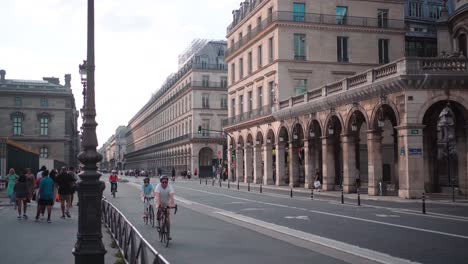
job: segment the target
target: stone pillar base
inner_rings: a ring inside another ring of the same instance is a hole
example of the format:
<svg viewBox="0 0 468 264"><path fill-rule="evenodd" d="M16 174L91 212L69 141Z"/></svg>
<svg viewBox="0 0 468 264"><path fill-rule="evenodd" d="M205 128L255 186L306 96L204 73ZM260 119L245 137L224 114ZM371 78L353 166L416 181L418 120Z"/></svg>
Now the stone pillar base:
<svg viewBox="0 0 468 264"><path fill-rule="evenodd" d="M322 190L325 191L334 191L335 187L335 185L333 184L323 184L322 186Z"/></svg>
<svg viewBox="0 0 468 264"><path fill-rule="evenodd" d="M344 185L343 188L344 192L347 193L356 193L356 186L352 185Z"/></svg>
<svg viewBox="0 0 468 264"><path fill-rule="evenodd" d="M401 198L410 199L421 199L422 195L422 194L424 191L423 189L419 190L401 190L401 188L398 192L398 196Z"/></svg>
<svg viewBox="0 0 468 264"><path fill-rule="evenodd" d="M282 182L276 183L276 186L288 186L283 180Z"/></svg>
<svg viewBox="0 0 468 264"><path fill-rule="evenodd" d="M304 186L305 189L313 189L314 187L315 186L311 183L305 183Z"/></svg>
<svg viewBox="0 0 468 264"><path fill-rule="evenodd" d="M264 185L275 185L275 181L274 183L273 179L266 179L268 180L264 181Z"/></svg>
<svg viewBox="0 0 468 264"><path fill-rule="evenodd" d="M379 188L377 187L368 187L368 195L371 196L379 196L380 192L379 194Z"/></svg>

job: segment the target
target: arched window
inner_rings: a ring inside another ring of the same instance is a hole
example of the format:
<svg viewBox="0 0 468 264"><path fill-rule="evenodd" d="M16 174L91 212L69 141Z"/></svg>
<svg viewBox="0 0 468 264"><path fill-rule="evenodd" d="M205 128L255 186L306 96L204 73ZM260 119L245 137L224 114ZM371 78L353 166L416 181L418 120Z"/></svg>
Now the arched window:
<svg viewBox="0 0 468 264"><path fill-rule="evenodd" d="M40 148L40 158L48 158L48 148L45 146L44 146Z"/></svg>

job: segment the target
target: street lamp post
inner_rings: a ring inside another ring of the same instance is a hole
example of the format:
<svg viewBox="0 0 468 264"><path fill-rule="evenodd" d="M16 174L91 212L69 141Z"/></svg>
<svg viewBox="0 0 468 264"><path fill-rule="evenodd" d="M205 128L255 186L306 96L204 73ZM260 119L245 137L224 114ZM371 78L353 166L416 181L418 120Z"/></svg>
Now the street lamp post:
<svg viewBox="0 0 468 264"><path fill-rule="evenodd" d="M77 157L84 166L83 171L79 174L80 180L77 185L79 200L79 211L77 240L73 252L76 264L95 263L104 263L105 248L102 242L101 219L101 207L102 193L105 187L105 183L99 180L101 175L97 172L97 163L101 161L103 157L96 151L97 143L96 128L97 124L95 120L96 112L95 107L94 84L94 0L88 0L88 25L87 48L87 59L86 64L80 66L80 74L82 74L82 81L86 83L85 96L83 111L84 120L83 121L82 150Z"/></svg>

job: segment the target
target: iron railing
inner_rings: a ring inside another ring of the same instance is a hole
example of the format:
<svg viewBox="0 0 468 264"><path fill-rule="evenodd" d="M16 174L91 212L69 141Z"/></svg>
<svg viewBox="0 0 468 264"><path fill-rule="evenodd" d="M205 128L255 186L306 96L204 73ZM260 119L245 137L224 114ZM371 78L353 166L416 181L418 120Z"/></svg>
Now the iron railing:
<svg viewBox="0 0 468 264"><path fill-rule="evenodd" d="M275 106L269 105L265 105L265 106L245 112L241 114L231 117L227 119L223 120L223 126L227 126L236 124L238 123L247 121L252 120L256 118L266 116L272 113L272 108Z"/></svg>
<svg viewBox="0 0 468 264"><path fill-rule="evenodd" d="M104 198L103 198L101 203L102 221L111 232L112 236L116 242L124 258L126 263L135 264L139 263L142 264L150 263L155 264L170 264L167 260L150 245L130 222L117 208Z"/></svg>

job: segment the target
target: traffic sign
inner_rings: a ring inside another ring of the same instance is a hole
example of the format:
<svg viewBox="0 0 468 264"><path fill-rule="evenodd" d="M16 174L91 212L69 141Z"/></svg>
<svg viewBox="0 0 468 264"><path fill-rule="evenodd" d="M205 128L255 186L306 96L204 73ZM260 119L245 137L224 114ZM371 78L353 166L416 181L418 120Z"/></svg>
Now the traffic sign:
<svg viewBox="0 0 468 264"><path fill-rule="evenodd" d="M217 157L220 158L222 157L222 153L219 149L217 152Z"/></svg>

